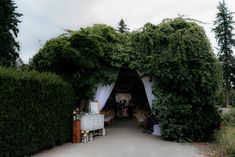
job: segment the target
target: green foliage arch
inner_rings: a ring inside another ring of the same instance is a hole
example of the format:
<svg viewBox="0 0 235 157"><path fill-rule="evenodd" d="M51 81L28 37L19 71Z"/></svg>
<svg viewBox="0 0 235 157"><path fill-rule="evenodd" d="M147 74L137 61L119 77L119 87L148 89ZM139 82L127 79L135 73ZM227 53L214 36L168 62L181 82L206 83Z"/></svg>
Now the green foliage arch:
<svg viewBox="0 0 235 157"><path fill-rule="evenodd" d="M222 81L221 68L213 53L208 39L202 27L193 22L188 22L180 17L173 20L165 20L159 25L146 24L141 32L137 32L134 38L137 44L135 47L139 57L137 65L139 65L141 69L153 75L154 79L154 93L157 98L154 103L154 109L160 118L160 123L162 130L162 134L165 139L181 141L195 141L209 139L213 133L213 130L219 126L219 116L216 105L218 104L217 99L217 92L221 87ZM141 63L148 63L146 64L139 64Z"/></svg>
<svg viewBox="0 0 235 157"><path fill-rule="evenodd" d="M148 23L142 28L136 31L129 33L120 33L110 26L102 25L96 25L75 31L71 31L47 42L43 48L34 57L32 63L33 68L40 71L50 71L61 75L72 83L79 97L87 99L91 97L93 90L98 83L108 84L116 80L118 70L122 65L127 65L131 68L135 69L146 75L152 76L154 83L153 93L156 97L153 107L153 112L159 116L162 133L162 137L168 140L179 141L192 141L209 140L215 128L219 127L219 115L217 109L217 94L221 87L222 80L221 73L221 68L211 49L210 43L202 27L196 23L182 18L164 20L159 26ZM71 67L63 64L68 63Z"/></svg>

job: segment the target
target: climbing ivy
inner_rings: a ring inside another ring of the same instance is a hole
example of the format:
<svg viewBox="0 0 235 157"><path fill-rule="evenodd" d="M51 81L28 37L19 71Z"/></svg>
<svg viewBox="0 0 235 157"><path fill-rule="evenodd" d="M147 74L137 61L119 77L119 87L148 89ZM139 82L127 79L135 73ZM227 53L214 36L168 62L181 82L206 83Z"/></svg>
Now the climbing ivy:
<svg viewBox="0 0 235 157"><path fill-rule="evenodd" d="M41 71L53 72L64 77L64 79L71 83L76 91L77 91L77 95L80 100L85 99L87 100L92 98L95 87L100 83L103 84L109 84L115 81L117 77L119 67L121 66L120 61L121 56L119 59L117 54L118 54L120 49L124 49L122 45L122 39L125 38L115 31L115 29L109 26L99 24L91 27L83 28L78 31L73 31L69 30L65 33L56 38L50 40L46 43L44 47L40 49L38 53L34 56L31 63L31 67L36 70Z"/></svg>
<svg viewBox="0 0 235 157"><path fill-rule="evenodd" d="M99 83L104 84L109 84L116 80L119 68L124 65L139 71L144 75L151 75L154 83L153 93L156 97L153 106L153 113L159 115L162 137L168 140L183 141L197 141L210 139L214 129L218 127L219 123L219 115L217 109L217 102L222 80L220 67L217 60L213 54L209 41L202 27L195 22L186 20L182 18L168 19L158 25L154 25L150 23L145 24L143 28L129 33L120 33L110 26L104 25L95 25L91 27L83 28L78 31L70 31L54 39L49 40L41 50L34 57L31 64L34 69L41 71L49 71L61 75L73 85L80 99L88 99L92 97L95 88Z"/></svg>
<svg viewBox="0 0 235 157"><path fill-rule="evenodd" d="M154 112L159 115L163 138L168 140L185 141L197 141L210 139L214 129L218 127L219 123L219 116L217 108L217 93L221 88L222 81L221 69L213 53L208 39L203 28L194 22L188 21L181 18L166 20L157 26L149 23L144 26L142 30L136 33L133 37L135 51L138 57L136 63L142 71L152 75L154 79L154 88L153 92L157 99L154 102Z"/></svg>

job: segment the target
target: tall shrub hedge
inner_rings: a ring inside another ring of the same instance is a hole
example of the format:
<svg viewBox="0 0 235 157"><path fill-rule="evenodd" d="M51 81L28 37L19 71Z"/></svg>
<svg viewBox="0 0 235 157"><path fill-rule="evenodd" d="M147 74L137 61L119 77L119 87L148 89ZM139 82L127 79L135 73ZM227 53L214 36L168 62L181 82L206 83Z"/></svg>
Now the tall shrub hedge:
<svg viewBox="0 0 235 157"><path fill-rule="evenodd" d="M218 61L214 55L209 41L203 28L195 22L181 18L174 19L166 19L160 25L147 24L138 32L133 36L135 49L138 57L135 64L139 66L141 70L147 74L152 75L154 83L153 93L156 97L153 106L153 110L159 117L159 121L161 129L162 137L167 140L183 142L186 141L201 141L210 140L213 135L214 130L219 127L220 117L217 107L218 103L218 94L222 87L222 72Z"/></svg>
<svg viewBox="0 0 235 157"><path fill-rule="evenodd" d="M37 152L43 149L52 147L70 140L71 136L71 115L75 102L75 96L69 85L56 75L34 72L29 72L17 70L0 68L0 157L25 156Z"/></svg>

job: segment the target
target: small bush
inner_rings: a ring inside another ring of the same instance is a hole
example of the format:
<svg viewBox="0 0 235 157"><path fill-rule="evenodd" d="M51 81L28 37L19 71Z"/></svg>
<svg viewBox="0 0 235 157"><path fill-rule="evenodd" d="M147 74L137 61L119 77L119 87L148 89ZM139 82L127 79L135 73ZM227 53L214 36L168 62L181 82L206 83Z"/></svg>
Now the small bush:
<svg viewBox="0 0 235 157"><path fill-rule="evenodd" d="M225 126L230 126L235 127L235 110L230 110L232 111L227 114L224 114L222 117L222 125Z"/></svg>
<svg viewBox="0 0 235 157"><path fill-rule="evenodd" d="M70 140L71 136L71 115L75 102L75 97L69 85L57 76L50 74L24 71L0 68L0 141L0 157L25 156L37 152L43 149L52 147Z"/></svg>
<svg viewBox="0 0 235 157"><path fill-rule="evenodd" d="M226 154L231 157L235 157L235 112L234 110L228 113L223 115L222 118L221 129L217 131L215 135L216 139L216 144L218 148L220 154Z"/></svg>
<svg viewBox="0 0 235 157"><path fill-rule="evenodd" d="M222 153L222 154L226 154L230 156L231 157L235 157L235 128L233 127L231 127L227 126L223 128L217 132L216 137L216 141L219 148Z"/></svg>

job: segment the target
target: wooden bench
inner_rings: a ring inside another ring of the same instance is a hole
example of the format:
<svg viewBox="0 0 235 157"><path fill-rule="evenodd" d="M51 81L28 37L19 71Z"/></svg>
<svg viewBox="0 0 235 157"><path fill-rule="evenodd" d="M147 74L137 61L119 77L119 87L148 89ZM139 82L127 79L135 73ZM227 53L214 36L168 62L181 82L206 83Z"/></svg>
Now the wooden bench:
<svg viewBox="0 0 235 157"><path fill-rule="evenodd" d="M113 110L105 110L101 112L101 113L105 115L104 119L104 123L109 126L110 124L111 126L114 121L115 117L115 111Z"/></svg>
<svg viewBox="0 0 235 157"><path fill-rule="evenodd" d="M135 114L132 116L134 116L138 127L140 126L144 126L145 122L146 122L147 118L146 119L147 112L143 110L144 111L140 110L137 110Z"/></svg>

